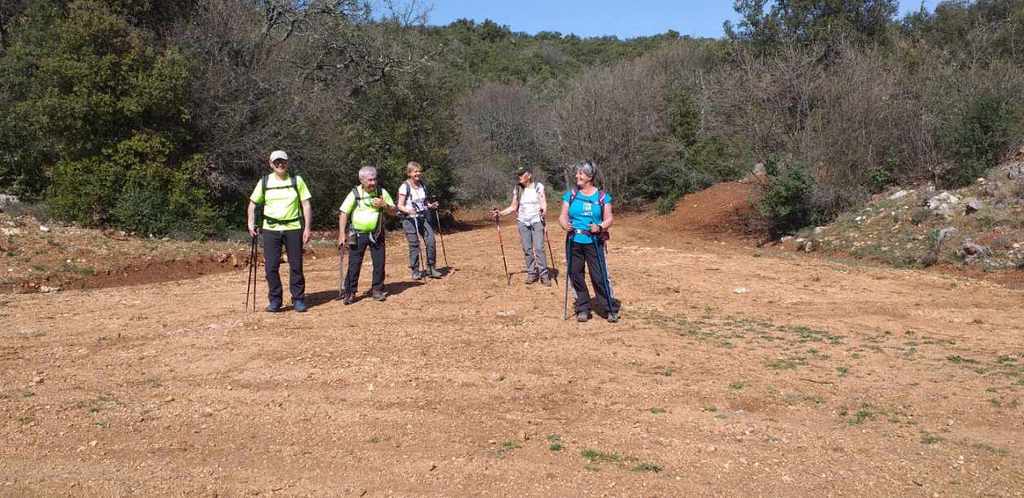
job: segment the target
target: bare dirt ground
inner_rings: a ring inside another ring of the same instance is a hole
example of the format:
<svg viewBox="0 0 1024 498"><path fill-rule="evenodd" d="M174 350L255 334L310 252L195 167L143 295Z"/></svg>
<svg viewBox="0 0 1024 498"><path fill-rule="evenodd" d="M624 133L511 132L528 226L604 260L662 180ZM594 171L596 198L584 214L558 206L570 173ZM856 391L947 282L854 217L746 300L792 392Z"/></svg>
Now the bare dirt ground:
<svg viewBox="0 0 1024 498"><path fill-rule="evenodd" d="M1024 391L1024 292L947 274L883 268L750 248L689 233L663 218L633 216L618 223L608 255L616 293L623 303L622 323L561 321L562 289L523 285L521 273L506 287L492 225L445 237L453 272L441 281L408 282L405 243L396 233L389 236L388 301L337 302L337 262L322 256L306 265L310 313L244 313L245 269L172 282L44 294L1 294L0 371L0 496L218 495L417 496L665 496L716 495L1021 496L1024 492L1022 395ZM505 226L505 247L512 270L523 268L513 228Z"/></svg>

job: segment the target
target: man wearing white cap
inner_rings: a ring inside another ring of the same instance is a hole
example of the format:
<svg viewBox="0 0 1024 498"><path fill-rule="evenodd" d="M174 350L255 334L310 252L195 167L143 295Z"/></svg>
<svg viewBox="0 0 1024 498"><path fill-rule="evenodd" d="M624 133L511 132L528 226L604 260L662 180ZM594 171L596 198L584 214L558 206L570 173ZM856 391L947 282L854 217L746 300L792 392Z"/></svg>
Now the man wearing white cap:
<svg viewBox="0 0 1024 498"><path fill-rule="evenodd" d="M304 301L303 245L309 242L312 213L309 190L302 177L297 175L291 176L288 172L288 157L285 151L276 150L271 153L269 163L273 173L262 177L250 197L248 208L248 232L255 238L262 229L263 235L266 276L268 284L268 312L278 312L282 310L283 292L279 271L282 245L286 249L290 268L289 285L294 311L305 312L307 307ZM257 228L256 205L262 206L262 224Z"/></svg>

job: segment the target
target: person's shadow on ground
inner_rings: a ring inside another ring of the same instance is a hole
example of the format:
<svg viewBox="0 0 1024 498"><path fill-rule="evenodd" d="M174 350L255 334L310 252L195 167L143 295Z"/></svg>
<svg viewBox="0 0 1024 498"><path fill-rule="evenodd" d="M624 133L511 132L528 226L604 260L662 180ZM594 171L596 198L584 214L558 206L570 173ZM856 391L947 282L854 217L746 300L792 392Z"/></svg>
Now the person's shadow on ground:
<svg viewBox="0 0 1024 498"><path fill-rule="evenodd" d="M425 285L425 283L421 281L397 281L399 282L384 283L383 289L389 297L398 295L409 289Z"/></svg>
<svg viewBox="0 0 1024 498"><path fill-rule="evenodd" d="M306 294L305 298L305 302L308 307L311 308L327 303L338 298L339 294L338 290L329 290L325 291L322 291L310 294Z"/></svg>
<svg viewBox="0 0 1024 498"><path fill-rule="evenodd" d="M328 290L305 295L305 301L308 307L311 308L339 299L339 292L336 290ZM425 285L423 282L413 281L401 281L383 284L383 289L389 297L401 294L408 289ZM356 294L354 303L367 297L367 293L361 292Z"/></svg>

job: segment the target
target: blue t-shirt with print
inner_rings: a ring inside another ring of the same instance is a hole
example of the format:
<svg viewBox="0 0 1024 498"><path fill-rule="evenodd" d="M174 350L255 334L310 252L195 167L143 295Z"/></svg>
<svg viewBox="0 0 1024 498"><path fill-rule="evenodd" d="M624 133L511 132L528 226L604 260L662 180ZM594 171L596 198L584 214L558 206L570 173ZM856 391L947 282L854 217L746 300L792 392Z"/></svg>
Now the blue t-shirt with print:
<svg viewBox="0 0 1024 498"><path fill-rule="evenodd" d="M590 224L599 224L603 219L603 213L599 201L601 194L601 190L596 190L593 194L589 196L585 195L581 192L577 193L569 206L568 214L571 225L575 229L589 231ZM576 233L573 238L573 241L583 244L589 244L594 242L594 238L587 234ZM569 203L572 196L572 190L563 194L563 202ZM612 203L612 195L604 193L604 204L609 205Z"/></svg>

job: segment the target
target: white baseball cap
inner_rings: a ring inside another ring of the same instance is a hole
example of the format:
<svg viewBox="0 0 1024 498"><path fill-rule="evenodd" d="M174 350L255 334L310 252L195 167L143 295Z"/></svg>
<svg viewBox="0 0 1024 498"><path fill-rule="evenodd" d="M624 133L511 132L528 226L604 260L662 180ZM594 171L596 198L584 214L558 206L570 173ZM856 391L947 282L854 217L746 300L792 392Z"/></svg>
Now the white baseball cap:
<svg viewBox="0 0 1024 498"><path fill-rule="evenodd" d="M279 159L288 160L288 156L286 152L282 150L274 150L270 155L270 161L273 162Z"/></svg>

